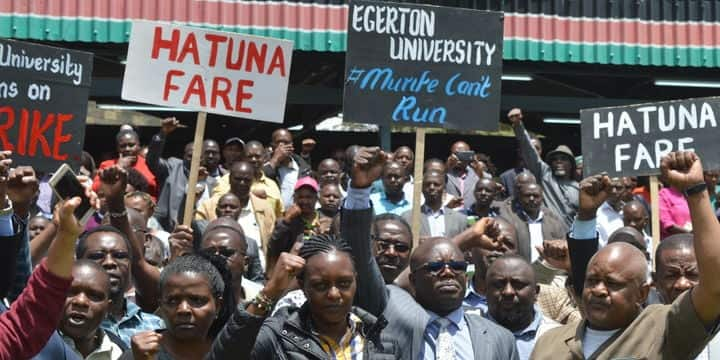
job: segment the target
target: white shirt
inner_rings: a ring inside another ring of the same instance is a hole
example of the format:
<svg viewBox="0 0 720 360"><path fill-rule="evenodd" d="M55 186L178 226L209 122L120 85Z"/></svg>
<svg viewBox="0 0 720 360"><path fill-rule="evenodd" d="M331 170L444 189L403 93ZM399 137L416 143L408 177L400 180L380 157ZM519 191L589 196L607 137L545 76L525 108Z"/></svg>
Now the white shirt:
<svg viewBox="0 0 720 360"><path fill-rule="evenodd" d="M298 179L299 173L299 165L291 158L288 166L279 166L277 170L280 180L280 190L284 208L287 209L292 206L293 202L294 187Z"/></svg>
<svg viewBox="0 0 720 360"><path fill-rule="evenodd" d="M544 240L542 229L543 213L544 212L540 211L537 219L532 219L526 212L525 216L528 226L530 237L531 258L531 262L535 262L539 258L539 254L535 247L542 245Z"/></svg>
<svg viewBox="0 0 720 360"><path fill-rule="evenodd" d="M601 248L607 245L608 239L611 234L618 229L624 226L622 212L615 211L607 202L604 202L597 211L596 216L597 229L599 236L599 244Z"/></svg>
<svg viewBox="0 0 720 360"><path fill-rule="evenodd" d="M260 228L257 222L251 200L249 198L247 204L241 211L237 221L241 225L247 241L253 241L257 244L258 254L263 270L265 269L265 256L262 245L262 241L260 233Z"/></svg>
<svg viewBox="0 0 720 360"><path fill-rule="evenodd" d="M66 343L69 347L73 349L77 355L85 360L116 360L122 355L123 351L118 345L111 341L104 331L101 331L102 335L102 339L99 347L94 350L86 357L84 359L76 347L74 341L68 336L63 334L63 338Z"/></svg>
<svg viewBox="0 0 720 360"><path fill-rule="evenodd" d="M621 329L609 330L604 331L602 330L595 330L585 326L585 332L582 339L583 353L586 359L591 357L591 356L600 346L617 332Z"/></svg>
<svg viewBox="0 0 720 360"><path fill-rule="evenodd" d="M445 212L442 206L438 211L434 211L427 206L423 205L422 210L423 215L427 218L430 230L430 237L441 237L445 236L445 223L444 218Z"/></svg>

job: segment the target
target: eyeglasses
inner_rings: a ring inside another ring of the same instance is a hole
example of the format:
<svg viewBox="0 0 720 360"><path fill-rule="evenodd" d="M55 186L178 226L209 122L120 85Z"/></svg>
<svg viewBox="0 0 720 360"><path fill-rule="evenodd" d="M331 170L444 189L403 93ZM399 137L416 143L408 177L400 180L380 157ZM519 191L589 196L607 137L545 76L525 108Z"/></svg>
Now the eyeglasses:
<svg viewBox="0 0 720 360"><path fill-rule="evenodd" d="M227 259L232 257L236 255L236 254L240 254L241 256L245 256L245 254L237 250L229 248L217 248L209 247L211 248L202 249L202 250L205 254L212 255L216 255L221 256Z"/></svg>
<svg viewBox="0 0 720 360"><path fill-rule="evenodd" d="M395 243L382 240L376 240L376 243L381 252L387 252L392 248L395 252L402 253L406 253L410 251L410 247L408 245L400 243Z"/></svg>
<svg viewBox="0 0 720 360"><path fill-rule="evenodd" d="M436 276L440 274L445 268L445 267L449 267L454 273L463 273L467 270L468 264L466 261L459 261L453 260L448 262L442 261L427 262L412 272L415 272L421 270L427 270L431 275Z"/></svg>

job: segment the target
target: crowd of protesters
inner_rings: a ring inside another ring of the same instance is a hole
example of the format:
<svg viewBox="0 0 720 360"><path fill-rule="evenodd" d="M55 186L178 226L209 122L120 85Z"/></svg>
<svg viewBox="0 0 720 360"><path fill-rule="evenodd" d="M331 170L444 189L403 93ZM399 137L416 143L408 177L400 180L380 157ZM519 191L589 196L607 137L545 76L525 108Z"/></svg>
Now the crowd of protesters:
<svg viewBox="0 0 720 360"><path fill-rule="evenodd" d="M30 167L12 163L10 151L0 151L0 289L0 359L338 359L708 359L720 318L720 250L716 195L718 171L705 171L694 152L674 152L662 158L662 188L658 200L661 243L653 249L648 188L642 179L582 173L582 158L563 145L544 153L540 140L532 138L524 128L520 109L507 114L517 139L516 167L499 174L481 148L459 141L452 144L445 159L426 159L420 179L414 179L414 149L404 146L392 152L357 145L335 151L328 159L313 159L314 139L304 139L298 151L291 131L278 128L269 139L205 140L198 155L189 143L178 157L164 157L166 144L180 125L175 118L166 118L145 149L134 129L125 126L116 134L117 157L95 167L92 155L83 153L79 179L96 212L82 225L73 214L81 199L56 199L47 181L50 174L38 174ZM414 181L421 183L419 237L411 230ZM199 184L187 189L192 156L200 156ZM183 225L186 194L195 193L193 221Z"/></svg>

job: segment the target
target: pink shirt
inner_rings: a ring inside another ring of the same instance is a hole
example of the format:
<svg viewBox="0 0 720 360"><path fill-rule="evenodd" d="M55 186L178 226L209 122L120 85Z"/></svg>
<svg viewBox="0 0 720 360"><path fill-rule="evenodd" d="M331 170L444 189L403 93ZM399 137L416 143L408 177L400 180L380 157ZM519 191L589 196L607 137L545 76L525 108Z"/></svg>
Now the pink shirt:
<svg viewBox="0 0 720 360"><path fill-rule="evenodd" d="M659 195L659 206L661 234L661 239L671 235L668 230L671 226L675 225L679 227L685 227L691 224L691 220L689 208L686 200L683 194L673 188L667 187L660 190Z"/></svg>

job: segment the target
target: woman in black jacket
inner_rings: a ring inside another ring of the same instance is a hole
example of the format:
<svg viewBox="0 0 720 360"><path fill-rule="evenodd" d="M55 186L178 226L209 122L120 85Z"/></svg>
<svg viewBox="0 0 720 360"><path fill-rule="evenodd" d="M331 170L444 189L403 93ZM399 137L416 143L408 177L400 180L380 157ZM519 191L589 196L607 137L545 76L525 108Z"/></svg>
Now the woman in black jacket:
<svg viewBox="0 0 720 360"><path fill-rule="evenodd" d="M288 253L282 253L266 286L254 300L247 304L240 304L214 343L208 359L336 359L341 355L353 359L362 353L362 359L394 359L398 357L400 349L397 343L381 334L387 322L351 305L356 289L356 273L349 246L340 238L328 235L317 235L305 240L298 256ZM285 292L294 277L308 300L302 307L282 309L272 317L266 319L274 302Z"/></svg>

